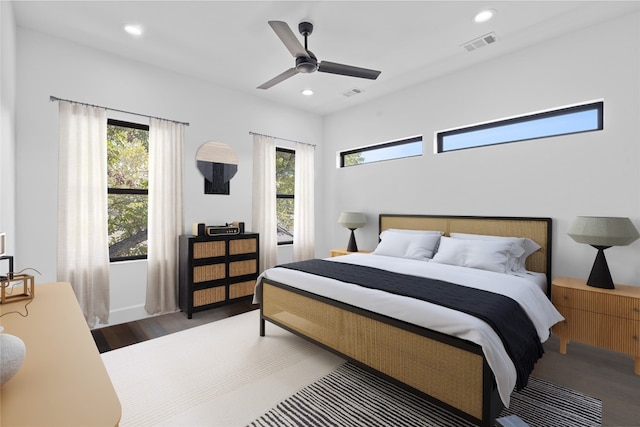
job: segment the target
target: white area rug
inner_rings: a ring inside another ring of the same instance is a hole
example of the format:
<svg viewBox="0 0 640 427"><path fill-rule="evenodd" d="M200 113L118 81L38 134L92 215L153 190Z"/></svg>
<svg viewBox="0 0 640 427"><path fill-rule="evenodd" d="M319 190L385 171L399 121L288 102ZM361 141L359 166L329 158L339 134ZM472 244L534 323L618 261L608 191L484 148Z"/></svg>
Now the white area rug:
<svg viewBox="0 0 640 427"><path fill-rule="evenodd" d="M218 426L229 427L246 425L292 394L336 369L344 360L267 322L265 337L259 337L259 310L247 313L102 354L103 360L122 405L121 426Z"/></svg>

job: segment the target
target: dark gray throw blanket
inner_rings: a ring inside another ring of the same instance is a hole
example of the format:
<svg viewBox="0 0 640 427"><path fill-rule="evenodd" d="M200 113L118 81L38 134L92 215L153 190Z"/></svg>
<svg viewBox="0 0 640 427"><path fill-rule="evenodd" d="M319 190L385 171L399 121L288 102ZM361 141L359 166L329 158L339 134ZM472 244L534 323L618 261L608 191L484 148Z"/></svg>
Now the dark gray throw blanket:
<svg viewBox="0 0 640 427"><path fill-rule="evenodd" d="M468 287L434 279L392 272L376 268L317 259L279 265L284 268L292 269L395 294L414 298L436 304L472 315L486 322L493 328L500 338L517 371L516 389L520 390L526 386L529 375L538 359L543 355L544 351L536 330L530 318L516 301L506 296L483 290Z"/></svg>

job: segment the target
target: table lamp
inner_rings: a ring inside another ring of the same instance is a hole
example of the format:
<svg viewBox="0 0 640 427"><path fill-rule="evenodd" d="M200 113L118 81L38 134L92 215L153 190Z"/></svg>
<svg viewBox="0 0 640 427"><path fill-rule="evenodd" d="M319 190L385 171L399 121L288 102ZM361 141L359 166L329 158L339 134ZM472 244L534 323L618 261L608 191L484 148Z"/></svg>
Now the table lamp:
<svg viewBox="0 0 640 427"><path fill-rule="evenodd" d="M350 238L347 249L348 252L358 252L358 250L355 238L354 231L356 229L365 226L367 221L364 213L358 212L342 212L339 218L338 223L344 227L349 229L351 232Z"/></svg>
<svg viewBox="0 0 640 427"><path fill-rule="evenodd" d="M598 250L594 264L587 282L589 286L608 289L614 289L613 281L607 263L604 253L604 250L612 246L626 246L638 239L640 235L635 227L629 218L613 217L603 217L577 216L571 224L567 233L572 239L579 243L589 244Z"/></svg>

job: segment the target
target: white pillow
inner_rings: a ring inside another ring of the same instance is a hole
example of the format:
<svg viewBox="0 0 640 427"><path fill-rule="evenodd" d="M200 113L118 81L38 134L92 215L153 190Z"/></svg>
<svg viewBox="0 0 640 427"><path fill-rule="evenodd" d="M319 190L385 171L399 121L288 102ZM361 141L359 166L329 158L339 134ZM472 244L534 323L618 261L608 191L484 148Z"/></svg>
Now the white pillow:
<svg viewBox="0 0 640 427"><path fill-rule="evenodd" d="M373 253L379 255L425 260L432 258L439 241L440 236L444 233L437 231L387 229L380 234L381 241L376 248Z"/></svg>
<svg viewBox="0 0 640 427"><path fill-rule="evenodd" d="M514 247L512 251L512 255L514 259L510 260L510 271L519 272L526 271L526 259L532 254L541 248L541 246L531 239L525 238L498 236L473 234L459 233L450 233L451 238L470 240L509 241L521 247L521 250Z"/></svg>
<svg viewBox="0 0 640 427"><path fill-rule="evenodd" d="M442 237L438 251L431 261L433 262L480 269L502 273L507 273L513 245L513 242L505 241L477 240L466 240Z"/></svg>
<svg viewBox="0 0 640 427"><path fill-rule="evenodd" d="M413 236L409 243L404 256L406 258L422 260L427 260L432 258L439 243L441 236L440 234L424 234Z"/></svg>

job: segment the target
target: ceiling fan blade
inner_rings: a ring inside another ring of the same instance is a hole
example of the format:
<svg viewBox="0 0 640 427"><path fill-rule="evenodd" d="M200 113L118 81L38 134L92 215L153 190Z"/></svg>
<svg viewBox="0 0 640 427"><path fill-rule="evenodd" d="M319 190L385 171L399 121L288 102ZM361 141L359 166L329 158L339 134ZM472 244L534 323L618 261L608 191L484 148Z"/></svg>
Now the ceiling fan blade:
<svg viewBox="0 0 640 427"><path fill-rule="evenodd" d="M259 89L268 89L273 86L299 73L295 67L289 69L268 81L257 87Z"/></svg>
<svg viewBox="0 0 640 427"><path fill-rule="evenodd" d="M302 56L308 57L309 55L298 39L288 25L288 24L282 21L267 21L272 28L276 34L284 44L290 52L295 58Z"/></svg>
<svg viewBox="0 0 640 427"><path fill-rule="evenodd" d="M318 71L323 72L342 75L375 80L379 75L381 71L352 66L325 61L321 61L318 66Z"/></svg>

